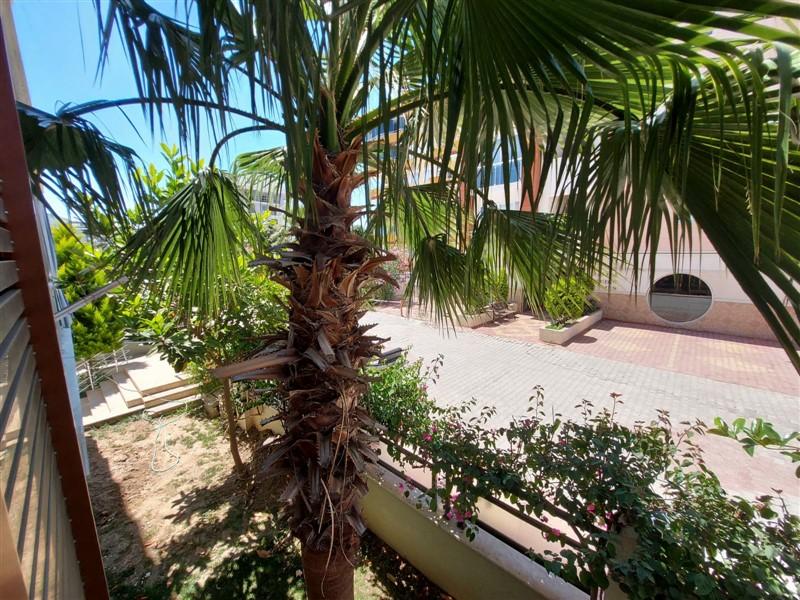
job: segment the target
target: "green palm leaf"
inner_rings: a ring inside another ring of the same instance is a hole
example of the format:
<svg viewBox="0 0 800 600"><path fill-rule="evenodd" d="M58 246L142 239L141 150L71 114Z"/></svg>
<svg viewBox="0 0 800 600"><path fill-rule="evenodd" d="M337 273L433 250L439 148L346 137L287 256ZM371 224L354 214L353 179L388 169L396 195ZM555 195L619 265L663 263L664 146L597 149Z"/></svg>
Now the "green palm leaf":
<svg viewBox="0 0 800 600"><path fill-rule="evenodd" d="M47 207L54 197L83 220L90 231L101 230L103 225L98 221L99 213L111 217L111 223L127 225L125 183L139 190L133 176L138 160L134 151L107 138L89 121L74 115L70 106L65 106L54 115L20 103L18 111L33 192Z"/></svg>
<svg viewBox="0 0 800 600"><path fill-rule="evenodd" d="M216 170L204 170L198 174L197 178L177 192L146 226L136 231L122 250L119 262L130 273L132 285L147 289L172 307L177 314L186 316L197 312L200 316L215 315L231 301L228 282L236 280L240 271L239 256L254 253L253 243L258 243L258 233L249 211L249 202L233 178Z"/></svg>
<svg viewBox="0 0 800 600"><path fill-rule="evenodd" d="M800 338L791 310L796 304L798 190L796 149L788 142L797 123L791 117L799 38L795 33L766 24L765 17L800 18L798 5L777 0L758 4L740 1L586 0L429 0L318 2L205 0L196 2L190 19L170 18L142 0L113 1L101 16L104 47L116 29L123 38L144 105L155 122L167 109L177 115L182 137L196 140L201 120L210 119L227 132L236 98L230 91L245 83L250 95L234 108L252 116L249 128L267 121L284 130L287 142L279 160L286 195L311 222L316 218L311 184L314 136L333 154L378 128L388 132L393 118L404 117L407 129L394 140L380 134L363 146L360 169L367 183L365 214L376 240L386 243L390 229L403 230L412 248L428 239L430 267L434 256L452 258L442 243L467 257L477 231L485 252L524 271L517 216L507 216L502 227L479 174L500 161L506 175L516 163L524 174L531 172L538 153L542 174L538 190L523 176L523 192L537 205L548 174L558 178L563 198L559 228L566 227L576 252L557 250L563 234L528 236L528 253L550 256L556 269L605 264L616 256L627 256L636 276L652 263L658 238L668 235L676 257L686 244L692 220L706 232L746 292L752 297L794 359ZM444 199L443 231L427 231L413 218L394 225L401 209L410 216L434 196ZM439 172L423 195L405 174L430 164ZM510 214L511 187L506 184L503 210ZM251 158L251 176L260 166ZM523 276L532 290L535 278Z"/></svg>

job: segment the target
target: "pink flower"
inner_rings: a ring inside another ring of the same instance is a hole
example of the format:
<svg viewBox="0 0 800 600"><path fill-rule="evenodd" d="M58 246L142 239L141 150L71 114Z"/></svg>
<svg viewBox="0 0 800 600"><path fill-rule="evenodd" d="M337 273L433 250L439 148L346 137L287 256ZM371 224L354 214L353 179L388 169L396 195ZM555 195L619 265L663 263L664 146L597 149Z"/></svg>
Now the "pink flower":
<svg viewBox="0 0 800 600"><path fill-rule="evenodd" d="M595 514L596 508L594 503L590 503L587 507L587 512L590 514Z"/></svg>
<svg viewBox="0 0 800 600"><path fill-rule="evenodd" d="M423 436L423 440L427 442L433 441L432 440L432 435L429 433L425 433Z"/></svg>
<svg viewBox="0 0 800 600"><path fill-rule="evenodd" d="M555 528L551 528L550 531L551 534L556 537L560 537L561 535L561 533L559 529Z"/></svg>
<svg viewBox="0 0 800 600"><path fill-rule="evenodd" d="M559 442L560 445L562 446L566 446L567 442L565 439L561 439Z"/></svg>
<svg viewBox="0 0 800 600"><path fill-rule="evenodd" d="M422 386L422 390L425 392L427 392L428 388L428 386L427 384L423 384Z"/></svg>
<svg viewBox="0 0 800 600"><path fill-rule="evenodd" d="M402 483L397 484L397 486L400 491L403 491L405 488L404 484Z"/></svg>
<svg viewBox="0 0 800 600"><path fill-rule="evenodd" d="M447 520L451 520L452 519L454 515L452 510L446 513L445 516Z"/></svg>
<svg viewBox="0 0 800 600"><path fill-rule="evenodd" d="M431 428L431 433L435 434L437 432L437 428L434 424Z"/></svg>
<svg viewBox="0 0 800 600"><path fill-rule="evenodd" d="M457 502L458 499L461 493L457 492L452 495L451 496L451 502L453 503Z"/></svg>
<svg viewBox="0 0 800 600"><path fill-rule="evenodd" d="M464 513L464 518L466 519L470 519L472 516L472 512L468 510Z"/></svg>
<svg viewBox="0 0 800 600"><path fill-rule="evenodd" d="M549 518L547 516L543 515L542 515L540 520L544 523L545 523L549 522Z"/></svg>

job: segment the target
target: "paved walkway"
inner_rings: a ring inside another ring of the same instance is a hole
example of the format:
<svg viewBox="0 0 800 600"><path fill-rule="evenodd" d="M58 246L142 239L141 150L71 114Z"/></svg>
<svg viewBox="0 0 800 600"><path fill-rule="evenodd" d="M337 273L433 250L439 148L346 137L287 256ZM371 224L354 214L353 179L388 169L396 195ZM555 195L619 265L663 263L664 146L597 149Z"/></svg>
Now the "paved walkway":
<svg viewBox="0 0 800 600"><path fill-rule="evenodd" d="M779 343L732 336L607 320L603 320L586 333L571 340L565 347L574 352L716 380L794 395L800 394L800 378ZM537 330L546 323L526 313L504 322L480 327L476 332L540 344Z"/></svg>
<svg viewBox="0 0 800 600"><path fill-rule="evenodd" d="M619 421L626 424L654 419L657 409L668 410L675 426L681 421L701 419L710 424L716 415L729 420L738 417L762 417L772 422L782 431L800 430L800 395L772 391L590 355L565 348L482 334L475 330L444 333L428 323L383 312L370 312L363 321L379 323L375 334L391 338L388 347L409 347L411 357L429 361L441 353L445 357L439 380L431 392L438 401L451 406L473 396L480 404L496 406L498 424L516 415L523 416L533 386L542 385L547 409L573 419L580 416L575 406L583 399L590 400L597 408L610 403L609 393L622 393L623 405L616 408ZM785 490L796 512L800 512L800 486L791 465L779 456L760 451L752 460L733 442L710 436L702 442L707 450L707 461L730 491L751 496L768 493L773 486Z"/></svg>

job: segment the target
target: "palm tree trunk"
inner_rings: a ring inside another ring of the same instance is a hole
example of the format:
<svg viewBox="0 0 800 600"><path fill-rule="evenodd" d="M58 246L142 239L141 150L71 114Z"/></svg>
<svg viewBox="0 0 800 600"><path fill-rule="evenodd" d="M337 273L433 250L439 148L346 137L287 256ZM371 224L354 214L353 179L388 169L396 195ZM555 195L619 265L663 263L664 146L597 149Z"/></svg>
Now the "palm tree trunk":
<svg viewBox="0 0 800 600"><path fill-rule="evenodd" d="M328 551L318 552L312 550L307 546L302 549L302 562L306 587L306 593L309 600L347 600L354 598L354 566L343 553L332 548Z"/></svg>
<svg viewBox="0 0 800 600"><path fill-rule="evenodd" d="M286 405L283 417L287 434L269 447L268 467L272 474L288 475L289 485L281 497L291 530L301 543L309 598L353 599L353 566L364 525L360 515L360 500L367 490L365 466L376 459L368 431L373 423L359 402L367 384L359 373L365 363L379 352L380 339L364 334L370 328L359 323L372 284L380 280L396 283L380 266L393 258L351 231L352 223L358 219L359 210L350 206L351 191L364 181L354 170L359 158L360 139L336 154L327 153L316 138L312 180L315 202L294 232L296 240L276 260L267 260L275 279L290 290L289 330L285 348L298 358L286 369L281 383Z"/></svg>

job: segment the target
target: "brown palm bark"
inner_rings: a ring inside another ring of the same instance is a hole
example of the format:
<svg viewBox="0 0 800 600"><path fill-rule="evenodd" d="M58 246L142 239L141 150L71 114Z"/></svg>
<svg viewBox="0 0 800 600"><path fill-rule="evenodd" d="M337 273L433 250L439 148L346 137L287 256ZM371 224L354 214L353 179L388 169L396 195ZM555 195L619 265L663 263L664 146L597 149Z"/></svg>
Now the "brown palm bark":
<svg viewBox="0 0 800 600"><path fill-rule="evenodd" d="M349 599L354 597L354 567L351 559L342 552L334 547L330 552L316 552L305 546L302 551L302 562L308 600Z"/></svg>
<svg viewBox="0 0 800 600"><path fill-rule="evenodd" d="M293 231L295 242L282 247L277 257L256 261L271 267L273 278L289 290L289 329L285 340L273 341L265 356L293 356L289 365L282 365L279 379L286 405L282 416L287 433L267 447L262 469L270 476L287 475L289 483L282 495L283 513L302 546L308 598L353 599L353 570L360 536L365 529L360 513L360 500L367 490L365 466L377 458L370 446L375 442L368 431L373 423L359 403L367 384L359 373L367 361L379 352L380 339L365 334L370 327L359 324L364 304L379 280L396 283L380 266L393 258L351 231L351 225L359 218L359 210L350 205L351 191L363 183L363 176L355 172L361 145L360 137L339 153L328 153L315 138L312 177L314 206L306 206L306 216ZM248 374L254 378L274 378L274 371L255 372Z"/></svg>

